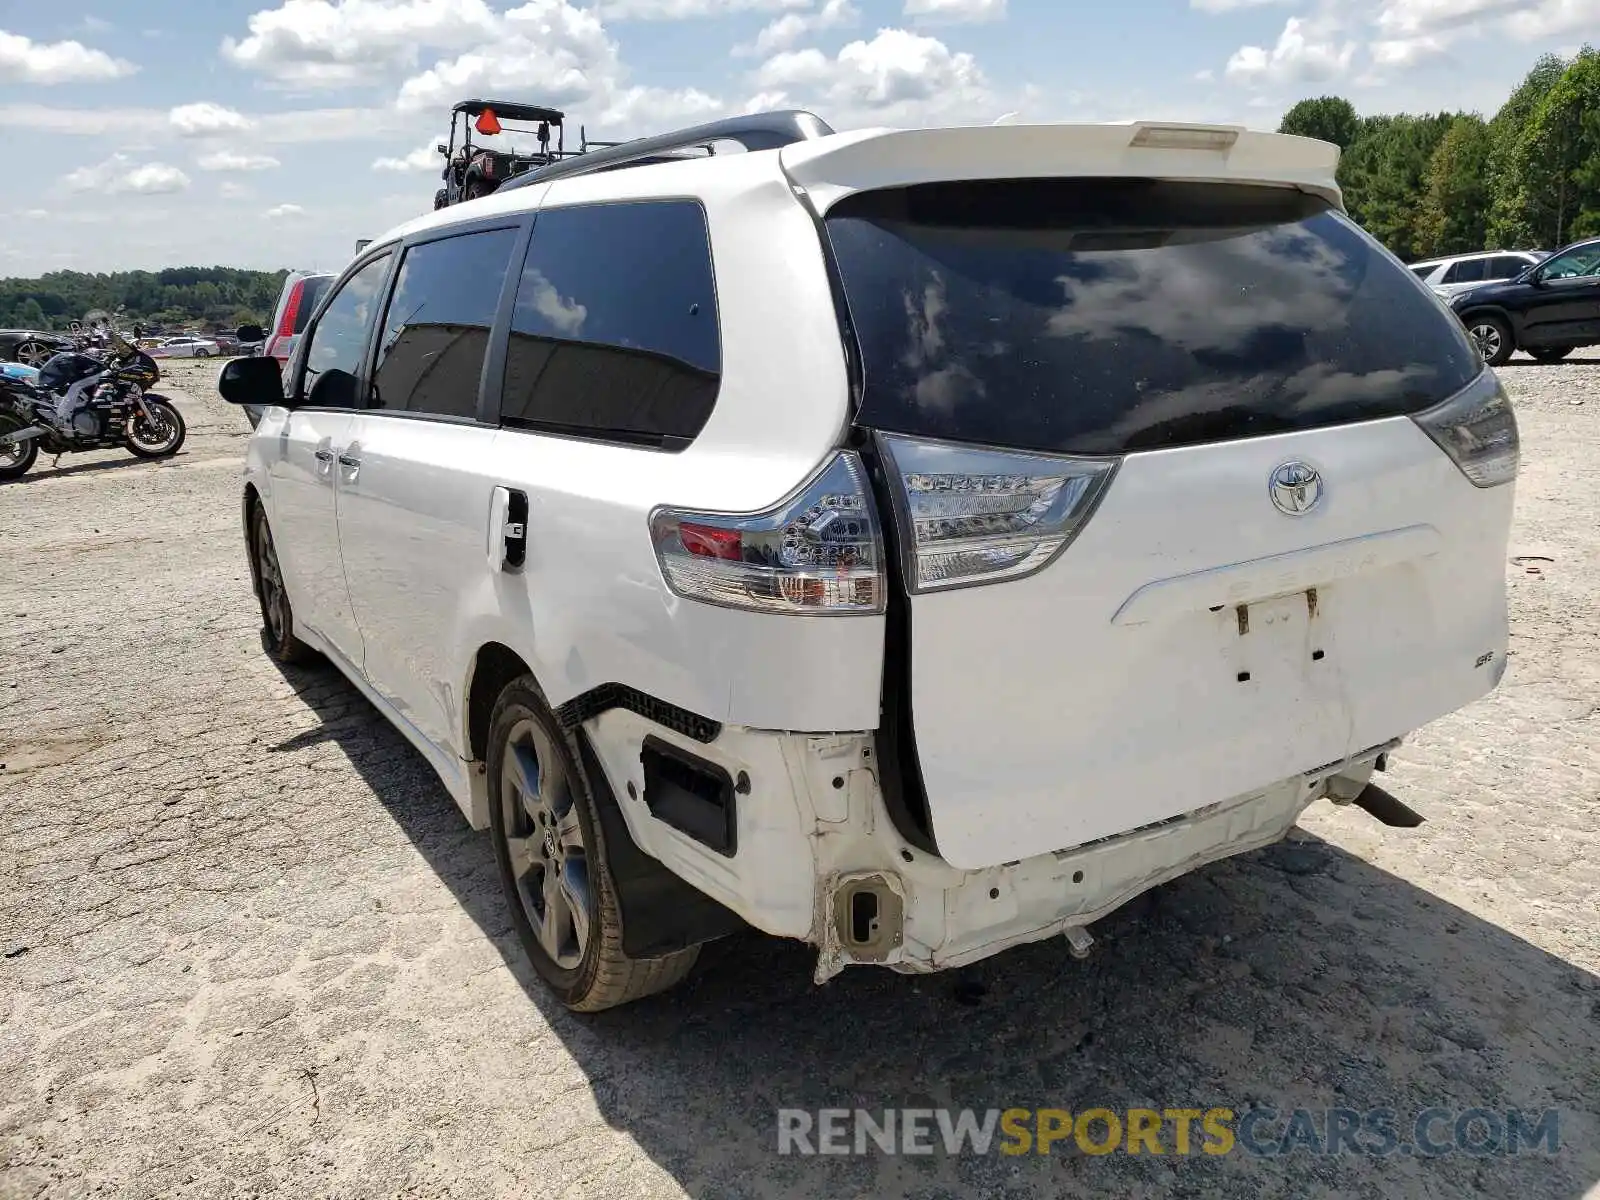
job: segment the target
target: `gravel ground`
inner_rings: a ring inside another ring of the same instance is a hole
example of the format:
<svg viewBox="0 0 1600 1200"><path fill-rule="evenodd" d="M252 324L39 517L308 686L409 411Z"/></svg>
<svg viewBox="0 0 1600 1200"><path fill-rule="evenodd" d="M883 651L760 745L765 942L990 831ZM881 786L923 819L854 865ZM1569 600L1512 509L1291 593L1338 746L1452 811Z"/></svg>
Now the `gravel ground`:
<svg viewBox="0 0 1600 1200"><path fill-rule="evenodd" d="M112 453L47 461L0 493L0 1080L0 1196L295 1196L827 1197L976 1195L1577 1197L1600 1192L1600 509L1600 353L1557 368L1512 364L1501 373L1519 403L1525 450L1510 578L1514 652L1504 685L1490 698L1421 732L1395 757L1387 786L1429 818L1418 831L1385 830L1360 812L1319 806L1287 843L1215 866L1151 893L1096 927L1099 949L1082 964L1055 943L1024 948L958 973L918 980L861 968L814 989L803 948L748 935L709 949L695 978L673 994L591 1019L568 1016L542 994L509 934L486 840L471 833L422 761L335 672L276 670L261 653L239 530L238 477L247 425L210 393L215 364L173 364L168 384L191 424L186 452L162 465ZM897 1106L1394 1108L1403 1122L1428 1106L1561 1109L1560 1152L1507 1156L1134 1155L777 1157L775 1108Z"/></svg>

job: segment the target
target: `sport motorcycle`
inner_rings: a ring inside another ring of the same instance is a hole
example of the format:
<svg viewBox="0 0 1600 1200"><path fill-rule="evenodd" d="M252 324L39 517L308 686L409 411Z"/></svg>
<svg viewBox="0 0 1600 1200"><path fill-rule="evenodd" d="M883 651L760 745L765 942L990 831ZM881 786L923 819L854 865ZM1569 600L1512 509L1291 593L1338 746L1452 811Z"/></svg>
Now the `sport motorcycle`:
<svg viewBox="0 0 1600 1200"><path fill-rule="evenodd" d="M159 367L153 358L113 333L103 348L83 339L76 350L56 354L30 376L27 368L11 367L0 375L0 480L19 478L31 468L41 450L54 455L120 447L141 458L165 458L178 452L187 436L184 420L170 399L147 390L160 379ZM64 421L60 415L60 403L70 392L74 395Z"/></svg>

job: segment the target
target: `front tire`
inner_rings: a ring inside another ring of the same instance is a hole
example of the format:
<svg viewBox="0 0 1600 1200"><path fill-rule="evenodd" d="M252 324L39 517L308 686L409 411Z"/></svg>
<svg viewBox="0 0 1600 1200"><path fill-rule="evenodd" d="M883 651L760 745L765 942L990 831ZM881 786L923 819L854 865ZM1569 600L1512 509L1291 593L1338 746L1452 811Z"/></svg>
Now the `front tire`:
<svg viewBox="0 0 1600 1200"><path fill-rule="evenodd" d="M1575 347L1571 346L1562 346L1558 347L1544 347L1527 351L1535 361L1541 364L1553 364L1562 361L1572 353Z"/></svg>
<svg viewBox="0 0 1600 1200"><path fill-rule="evenodd" d="M38 438L32 438L27 441L6 446L0 446L0 480L7 480L21 477L32 467L38 456ZM24 429L28 425L13 416L0 416L0 436Z"/></svg>
<svg viewBox="0 0 1600 1200"><path fill-rule="evenodd" d="M186 440L186 425L177 408L165 397L146 395L143 402L152 414L148 419L140 412L135 412L129 424L125 442L126 449L135 456L150 459L169 457L177 453Z"/></svg>
<svg viewBox="0 0 1600 1200"><path fill-rule="evenodd" d="M1514 338L1509 325L1501 318L1488 314L1477 314L1468 319L1466 327L1483 361L1491 367L1501 366L1509 359L1516 348Z"/></svg>
<svg viewBox="0 0 1600 1200"><path fill-rule="evenodd" d="M620 909L600 834L591 790L566 733L553 718L530 675L510 683L498 699L491 719L487 759L491 835L513 926L533 967L562 1003L576 1012L599 1012L664 990L683 980L699 955L696 946L653 960L632 959L623 951Z"/></svg>

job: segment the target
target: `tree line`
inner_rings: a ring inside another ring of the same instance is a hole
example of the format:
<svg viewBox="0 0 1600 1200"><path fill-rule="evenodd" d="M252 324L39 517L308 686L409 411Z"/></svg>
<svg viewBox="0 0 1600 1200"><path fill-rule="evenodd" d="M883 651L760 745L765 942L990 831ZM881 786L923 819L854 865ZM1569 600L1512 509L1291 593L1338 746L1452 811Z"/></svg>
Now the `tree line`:
<svg viewBox="0 0 1600 1200"><path fill-rule="evenodd" d="M1338 178L1349 214L1405 261L1491 249L1553 249L1585 237L1600 235L1600 53L1586 45L1573 59L1544 55L1491 119L1470 113L1359 115L1348 100L1333 95L1301 100L1284 115L1279 131L1320 138L1341 146Z"/></svg>
<svg viewBox="0 0 1600 1200"><path fill-rule="evenodd" d="M217 266L172 268L155 272L137 271L92 274L72 271L53 272L36 279L0 279L0 328L65 329L71 321L95 311L119 313L119 324L198 325L208 330L230 330L240 324L265 322L273 310L287 272L247 270Z"/></svg>

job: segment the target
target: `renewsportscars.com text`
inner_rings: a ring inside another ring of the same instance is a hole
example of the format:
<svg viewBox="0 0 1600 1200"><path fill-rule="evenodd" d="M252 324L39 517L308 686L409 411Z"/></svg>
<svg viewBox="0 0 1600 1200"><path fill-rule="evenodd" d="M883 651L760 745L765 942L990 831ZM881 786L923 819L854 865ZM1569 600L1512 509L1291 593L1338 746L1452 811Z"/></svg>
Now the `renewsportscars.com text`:
<svg viewBox="0 0 1600 1200"><path fill-rule="evenodd" d="M1298 1154L1378 1157L1405 1156L1553 1154L1560 1149L1560 1111L1437 1107L1406 1114L1390 1108L1356 1109L1176 1108L1159 1109L963 1109L778 1109L777 1150L782 1155L979 1155L1080 1154L1225 1155L1239 1153L1262 1157Z"/></svg>

